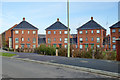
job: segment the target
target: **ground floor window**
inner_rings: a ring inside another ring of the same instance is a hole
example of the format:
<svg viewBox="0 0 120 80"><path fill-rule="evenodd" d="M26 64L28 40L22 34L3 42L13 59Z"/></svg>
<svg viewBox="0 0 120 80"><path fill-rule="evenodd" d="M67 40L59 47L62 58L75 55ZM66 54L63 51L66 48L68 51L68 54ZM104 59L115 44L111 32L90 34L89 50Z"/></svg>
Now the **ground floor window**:
<svg viewBox="0 0 120 80"><path fill-rule="evenodd" d="M111 46L113 47L113 51L114 50L116 49L116 45Z"/></svg>
<svg viewBox="0 0 120 80"><path fill-rule="evenodd" d="M33 45L33 48L36 48L36 45Z"/></svg>
<svg viewBox="0 0 120 80"><path fill-rule="evenodd" d="M65 48L67 48L67 45L65 45Z"/></svg>
<svg viewBox="0 0 120 80"><path fill-rule="evenodd" d="M59 44L60 49L62 46L62 44Z"/></svg>
<svg viewBox="0 0 120 80"><path fill-rule="evenodd" d="M83 47L83 45L80 45L80 49L84 48Z"/></svg>
<svg viewBox="0 0 120 80"><path fill-rule="evenodd" d="M85 44L85 49L89 48L88 47L88 44Z"/></svg>
<svg viewBox="0 0 120 80"><path fill-rule="evenodd" d="M94 47L94 44L91 44L91 49L95 48Z"/></svg>
<svg viewBox="0 0 120 80"><path fill-rule="evenodd" d="M18 45L15 45L15 49L18 49Z"/></svg>
<svg viewBox="0 0 120 80"><path fill-rule="evenodd" d="M27 44L27 48L30 48L30 44Z"/></svg>
<svg viewBox="0 0 120 80"><path fill-rule="evenodd" d="M53 47L56 48L56 44L53 44Z"/></svg>
<svg viewBox="0 0 120 80"><path fill-rule="evenodd" d="M24 44L21 44L21 48L24 48Z"/></svg>
<svg viewBox="0 0 120 80"><path fill-rule="evenodd" d="M100 46L101 45L97 45L98 49Z"/></svg>

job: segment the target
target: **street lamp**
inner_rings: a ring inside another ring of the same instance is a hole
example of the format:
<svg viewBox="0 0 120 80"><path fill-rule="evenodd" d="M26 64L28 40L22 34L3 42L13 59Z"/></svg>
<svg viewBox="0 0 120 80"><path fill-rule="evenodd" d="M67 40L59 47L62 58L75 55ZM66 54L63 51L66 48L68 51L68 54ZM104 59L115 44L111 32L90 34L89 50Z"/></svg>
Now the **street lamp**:
<svg viewBox="0 0 120 80"><path fill-rule="evenodd" d="M69 29L69 0L67 0L67 17L68 29L68 47L67 52L68 50L68 55L66 56L70 57L70 42L69 38L70 40Z"/></svg>

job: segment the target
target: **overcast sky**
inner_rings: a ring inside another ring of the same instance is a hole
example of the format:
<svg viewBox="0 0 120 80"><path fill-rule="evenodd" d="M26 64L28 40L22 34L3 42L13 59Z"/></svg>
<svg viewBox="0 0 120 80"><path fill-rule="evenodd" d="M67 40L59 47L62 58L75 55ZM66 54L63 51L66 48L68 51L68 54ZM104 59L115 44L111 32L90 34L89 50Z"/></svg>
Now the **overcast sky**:
<svg viewBox="0 0 120 80"><path fill-rule="evenodd" d="M63 2L3 2L2 5L2 21L0 18L0 33L1 33L13 26L13 25L18 24L21 22L23 17L25 17L27 21L36 27L39 28L39 34L45 34L45 29L55 22L56 22L57 18L59 18L62 23L66 25L67 25L67 3ZM102 26L107 29L107 34L109 34L109 28L110 26L118 21L118 3L116 2L71 2L70 5L70 22L71 34L76 33L77 33L76 29L84 24L90 20L91 16L93 17L96 22L97 22Z"/></svg>

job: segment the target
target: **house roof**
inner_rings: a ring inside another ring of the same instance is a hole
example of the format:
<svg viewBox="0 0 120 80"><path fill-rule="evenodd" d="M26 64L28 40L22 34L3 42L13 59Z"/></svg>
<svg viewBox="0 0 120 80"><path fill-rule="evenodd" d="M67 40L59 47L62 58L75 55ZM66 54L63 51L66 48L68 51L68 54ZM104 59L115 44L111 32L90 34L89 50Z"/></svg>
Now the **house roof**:
<svg viewBox="0 0 120 80"><path fill-rule="evenodd" d="M80 27L78 28L77 29L77 30L81 30L92 29L102 29L107 30L95 21L94 22L93 17L90 18L92 19Z"/></svg>
<svg viewBox="0 0 120 80"><path fill-rule="evenodd" d="M31 29L29 30L33 29L31 30L36 29L38 30L39 29L35 27L31 24L26 21L25 22L25 18L23 18L23 21L18 24L18 25L13 28L13 30L16 29Z"/></svg>
<svg viewBox="0 0 120 80"><path fill-rule="evenodd" d="M46 35L44 34L38 34L38 38L46 38Z"/></svg>
<svg viewBox="0 0 120 80"><path fill-rule="evenodd" d="M59 18L57 18L57 21L53 24L44 30L67 30L69 28L67 27L59 21Z"/></svg>
<svg viewBox="0 0 120 80"><path fill-rule="evenodd" d="M114 24L110 27L108 28L120 28L120 21L118 21L118 22Z"/></svg>

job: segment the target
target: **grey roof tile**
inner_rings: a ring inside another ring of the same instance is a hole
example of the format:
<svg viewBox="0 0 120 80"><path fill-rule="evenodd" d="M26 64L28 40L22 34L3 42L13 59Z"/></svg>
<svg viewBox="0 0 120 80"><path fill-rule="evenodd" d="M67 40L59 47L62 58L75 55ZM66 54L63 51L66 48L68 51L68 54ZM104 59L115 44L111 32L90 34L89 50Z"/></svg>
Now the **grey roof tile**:
<svg viewBox="0 0 120 80"><path fill-rule="evenodd" d="M108 28L120 28L120 21L118 21L118 22L114 24L110 27Z"/></svg>

